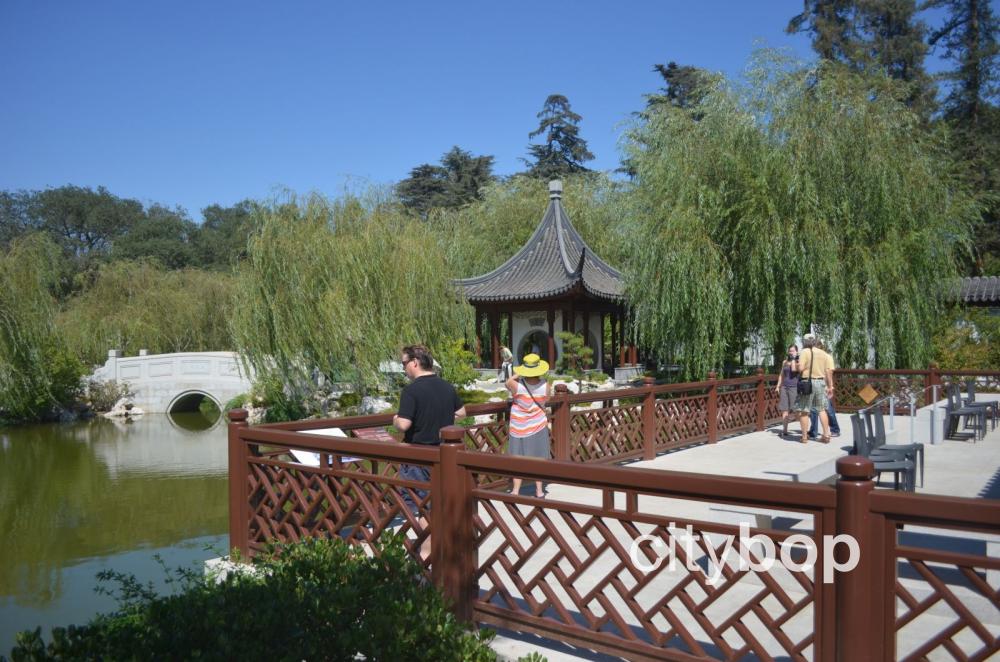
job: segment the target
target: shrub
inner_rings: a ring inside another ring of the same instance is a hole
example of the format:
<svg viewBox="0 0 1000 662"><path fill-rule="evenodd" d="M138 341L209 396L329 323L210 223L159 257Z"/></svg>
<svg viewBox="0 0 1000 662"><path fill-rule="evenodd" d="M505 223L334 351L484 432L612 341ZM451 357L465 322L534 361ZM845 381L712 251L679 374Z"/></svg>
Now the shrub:
<svg viewBox="0 0 1000 662"><path fill-rule="evenodd" d="M119 582L118 611L98 616L84 627L54 628L51 642L44 644L39 629L19 634L11 656L13 661L72 659L169 659L394 660L409 659L493 661L497 656L488 646L492 633L467 630L447 609L441 593L423 581L420 569L397 537L375 547L376 556L369 558L361 548L335 540L311 540L278 548L257 563L258 572L233 572L217 583L192 571L180 572L182 588L176 595L158 596L131 577L109 573L103 578Z"/></svg>
<svg viewBox="0 0 1000 662"><path fill-rule="evenodd" d="M130 398L135 395L127 381L118 382L111 380L104 381L96 379L90 379L87 383L87 389L88 399L92 408L99 412L109 412L121 398Z"/></svg>
<svg viewBox="0 0 1000 662"><path fill-rule="evenodd" d="M255 406L261 406L265 408L264 422L271 423L300 420L307 417L307 412L303 404L294 397L288 394L283 383L277 375L272 373L263 377L254 383L251 393L251 399Z"/></svg>
<svg viewBox="0 0 1000 662"><path fill-rule="evenodd" d="M434 355L442 367L441 377L447 381L457 386L461 386L478 379L479 373L475 370L474 365L476 359L475 354L465 349L463 340L459 339L446 342L434 351Z"/></svg>
<svg viewBox="0 0 1000 662"><path fill-rule="evenodd" d="M498 393L489 393L485 391L474 389L467 389L459 387L456 390L459 397L462 400L463 404L482 404L488 402L490 397L494 397ZM502 394L506 392L499 392Z"/></svg>

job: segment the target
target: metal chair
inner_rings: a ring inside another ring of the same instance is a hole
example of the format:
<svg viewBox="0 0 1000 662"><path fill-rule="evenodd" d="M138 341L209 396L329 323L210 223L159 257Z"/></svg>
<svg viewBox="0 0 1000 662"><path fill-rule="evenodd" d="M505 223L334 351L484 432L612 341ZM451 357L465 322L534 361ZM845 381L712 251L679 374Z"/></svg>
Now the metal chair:
<svg viewBox="0 0 1000 662"><path fill-rule="evenodd" d="M880 409L870 410L865 410L865 419L867 423L869 441L872 451L884 451L899 454L901 459L907 459L915 462L920 474L920 487L924 486L924 443L912 442L908 444L887 444L884 417Z"/></svg>
<svg viewBox="0 0 1000 662"><path fill-rule="evenodd" d="M902 487L903 491L915 492L915 464L912 460L901 458L899 454L891 451L872 449L866 428L866 423L859 413L855 413L851 417L855 445L854 447L857 455L871 459L874 465L877 481L883 472L891 472L894 476L894 489L898 490ZM902 483L900 479L902 475Z"/></svg>
<svg viewBox="0 0 1000 662"><path fill-rule="evenodd" d="M957 436L961 419L965 418L966 428L968 428L969 418L974 417L976 424L973 438L978 441L985 433L985 407L963 407L959 386L955 384L949 384L946 389L947 401L944 424L944 438L949 439Z"/></svg>
<svg viewBox="0 0 1000 662"><path fill-rule="evenodd" d="M966 380L966 389L967 397L963 398L964 406L968 407L983 408L986 410L986 416L991 422L991 429L995 431L997 424L997 420L1000 415L1000 402L996 401L976 401L976 388L974 379Z"/></svg>

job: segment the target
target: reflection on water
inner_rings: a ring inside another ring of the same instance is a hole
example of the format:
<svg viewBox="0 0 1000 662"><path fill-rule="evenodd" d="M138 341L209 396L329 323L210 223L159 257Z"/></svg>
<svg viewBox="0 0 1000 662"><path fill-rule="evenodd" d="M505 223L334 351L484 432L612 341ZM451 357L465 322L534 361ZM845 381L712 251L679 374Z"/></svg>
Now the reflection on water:
<svg viewBox="0 0 1000 662"><path fill-rule="evenodd" d="M0 583L0 654L6 654L13 644L13 634L31 618L45 627L68 624L67 617L78 623L108 606L107 599L93 594L94 572L105 567L133 572L145 580L163 575L152 555L158 551L170 567L219 555L218 551L191 551L191 540L210 538L219 549L227 544L223 536L227 528L227 455L225 426L191 419L200 413L177 415L149 415L138 417L129 423L102 419L79 423L0 428Z"/></svg>
<svg viewBox="0 0 1000 662"><path fill-rule="evenodd" d="M222 419L221 412L215 411L212 416L201 411L191 412L179 412L168 414L167 415L171 422L176 427L182 430L192 432L202 432L220 426Z"/></svg>

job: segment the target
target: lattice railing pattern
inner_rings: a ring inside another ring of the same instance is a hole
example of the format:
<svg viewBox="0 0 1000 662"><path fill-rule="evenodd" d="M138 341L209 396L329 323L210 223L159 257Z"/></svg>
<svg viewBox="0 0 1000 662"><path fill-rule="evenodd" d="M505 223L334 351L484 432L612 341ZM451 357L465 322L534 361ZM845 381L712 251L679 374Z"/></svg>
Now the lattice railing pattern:
<svg viewBox="0 0 1000 662"><path fill-rule="evenodd" d="M262 457L249 459L248 491L249 515L249 542L252 550L261 550L268 542L294 542L310 537L341 538L355 544L371 543L388 530L405 535L407 548L419 559L417 551L430 533L430 484L399 477L399 463L365 459L342 463L342 468L319 468ZM408 494L414 505L414 512L404 504L403 493Z"/></svg>
<svg viewBox="0 0 1000 662"><path fill-rule="evenodd" d="M472 426L466 429L464 439L466 447L470 450L499 455L505 454L507 450L507 445L509 438L509 431L507 421L500 420ZM506 482L505 478L498 476L488 476L482 473L478 478L480 485L497 486Z"/></svg>
<svg viewBox="0 0 1000 662"><path fill-rule="evenodd" d="M656 447L658 451L682 446L706 439L708 431L707 410L708 395L699 395L656 401Z"/></svg>
<svg viewBox="0 0 1000 662"><path fill-rule="evenodd" d="M578 462L603 462L642 454L643 447L641 409L639 405L632 404L598 409L573 410L570 415L570 460Z"/></svg>
<svg viewBox="0 0 1000 662"><path fill-rule="evenodd" d="M986 393L995 393L1000 392L1000 374L982 375L978 375L974 376L941 372L939 375L942 383L946 385L953 383L959 384L962 391L966 391L966 382L969 380L974 380L977 393L981 392ZM938 397L945 398L944 394Z"/></svg>
<svg viewBox="0 0 1000 662"><path fill-rule="evenodd" d="M658 514L643 512L639 517L606 513L596 508L508 495L479 500L475 531L478 559L479 604L504 610L504 619L572 634L595 633L628 643L649 656L661 655L665 649L711 659L813 659L815 605L823 588L814 581L814 569L792 571L778 562L765 571L754 546L749 553L754 564L743 570L725 550L725 535L738 535L738 527L692 521L691 534ZM716 583L710 582L711 556L726 560ZM646 534L658 542L638 547L633 558L634 543ZM768 530L759 533L771 536L779 546L782 534Z"/></svg>
<svg viewBox="0 0 1000 662"><path fill-rule="evenodd" d="M753 386L718 392L718 433L723 433L746 428L755 428L757 421L757 409L756 386Z"/></svg>
<svg viewBox="0 0 1000 662"><path fill-rule="evenodd" d="M928 404L929 398L923 390L927 383L925 374L904 375L850 374L837 372L835 382L835 400L837 411L855 411L869 405L859 393L868 385L877 393L876 399L886 398L893 394L898 400L898 407L908 406L911 397L916 397L918 408Z"/></svg>
<svg viewBox="0 0 1000 662"><path fill-rule="evenodd" d="M895 585L896 616L895 629L896 659L908 661L943 659L965 661L996 659L1000 654L1000 558L901 546L896 548L898 578ZM968 547L971 541L966 539L954 545Z"/></svg>
<svg viewBox="0 0 1000 662"><path fill-rule="evenodd" d="M775 422L780 421L782 418L779 408L779 394L775 389L776 382L772 383L765 383L765 424L769 424Z"/></svg>

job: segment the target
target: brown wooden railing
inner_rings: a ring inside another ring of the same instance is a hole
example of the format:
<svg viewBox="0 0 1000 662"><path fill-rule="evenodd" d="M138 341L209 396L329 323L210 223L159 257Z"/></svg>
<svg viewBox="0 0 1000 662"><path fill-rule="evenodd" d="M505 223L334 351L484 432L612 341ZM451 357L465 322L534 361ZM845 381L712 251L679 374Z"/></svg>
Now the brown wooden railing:
<svg viewBox="0 0 1000 662"><path fill-rule="evenodd" d="M231 545L250 557L272 541L292 541L311 536L338 537L352 543L373 542L387 532L397 533L447 595L460 618L545 635L572 644L633 659L919 660L947 655L960 660L982 660L1000 653L1000 561L990 546L1000 532L1000 502L874 491L872 463L860 457L840 458L836 487L522 458L467 450L470 434L462 427L445 428L440 448L306 434L305 430L335 425L346 430L376 422L377 416L247 428L242 410L230 412ZM853 571L836 573L834 583L823 582L826 560L821 552L811 569L779 563L765 569L757 553L749 569L726 564L717 583L711 583L698 564L723 550L725 536L739 535L739 527L718 513L735 510L748 519L755 513L776 513L795 526L754 522L746 531L779 545L800 534L822 551L824 536L851 535L857 541L861 560ZM496 477L546 480L551 492L545 499L515 495L494 487ZM291 447L320 453L319 468L288 461ZM674 542L680 569L663 564L651 570L659 546L668 548ZM401 464L429 466L430 481L412 480L399 475ZM694 543L688 548L679 538L689 525ZM693 397L676 390L674 401ZM739 398L730 407L743 412Z"/></svg>
<svg viewBox="0 0 1000 662"><path fill-rule="evenodd" d="M900 412L913 398L918 408L930 404L933 385L939 386L938 397L942 400L945 396L941 387L956 383L963 387L967 380L975 380L981 392L1000 392L1000 371L942 370L932 363L928 370L896 370L840 369L835 371L836 407L838 411L850 412L865 408L868 404L860 394L866 386L871 388L877 399L884 399L894 395Z"/></svg>

